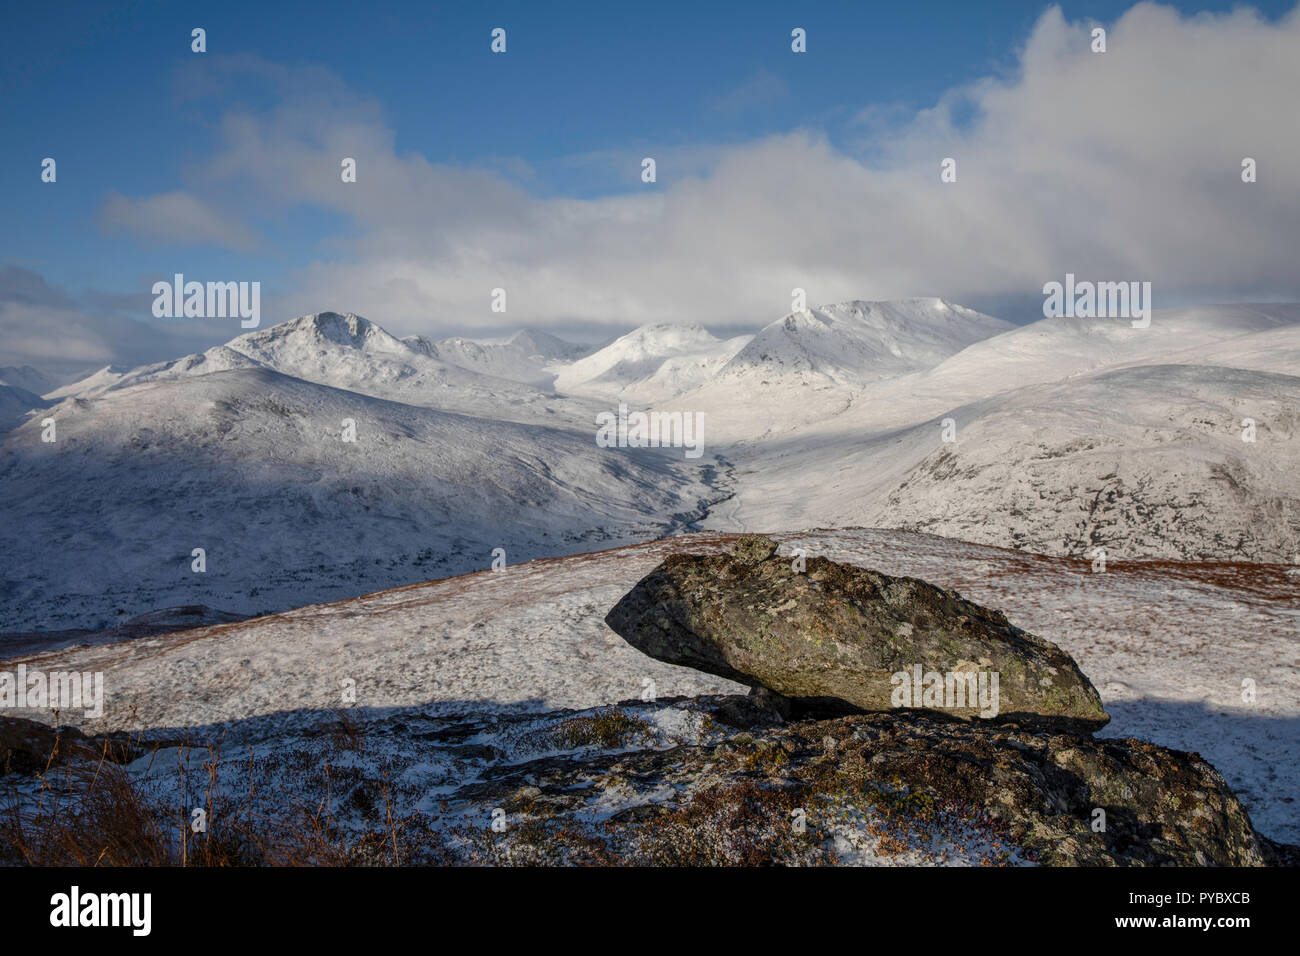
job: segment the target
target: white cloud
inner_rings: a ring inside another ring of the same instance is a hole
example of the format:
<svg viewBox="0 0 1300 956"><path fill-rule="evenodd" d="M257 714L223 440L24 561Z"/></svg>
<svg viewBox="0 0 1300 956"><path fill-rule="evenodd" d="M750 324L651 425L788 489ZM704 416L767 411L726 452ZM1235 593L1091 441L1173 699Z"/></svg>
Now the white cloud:
<svg viewBox="0 0 1300 956"><path fill-rule="evenodd" d="M126 197L114 191L110 193L100 213L100 226L110 232L123 232L147 241L187 244L191 245L212 244L244 252L257 250L258 243L255 233L250 229L222 215L209 204L182 190L136 199Z"/></svg>
<svg viewBox="0 0 1300 956"><path fill-rule="evenodd" d="M140 321L137 317L150 315L150 295L128 296L90 291L76 298L49 284L36 272L16 265L0 264L0 365L32 365L60 376L89 370L109 364L137 365L181 356L211 345L214 339L228 338L198 319L161 323Z"/></svg>
<svg viewBox="0 0 1300 956"><path fill-rule="evenodd" d="M1157 307L1187 300L1300 299L1300 191L1294 186L1300 138L1293 100L1300 86L1300 15L1270 24L1248 10L1183 17L1169 8L1141 3L1109 26L1108 53L1090 52L1090 22L1067 22L1056 6L1043 13L1023 47L1014 76L984 79L948 94L931 109L898 123L872 111L872 148L846 153L817 130L802 130L716 151L705 173L661 177L657 186L594 199L538 198L491 171L434 165L418 154L400 154L378 108L334 84L298 82L281 72L282 103L270 113L226 116L220 152L204 174L209 185L255 183L269 202L318 204L351 217L354 236L330 239L277 305L281 315L336 307L360 312L402 331L491 330L529 325L631 324L676 319L755 326L788 310L791 287L804 287L812 301L936 294L967 301L1040 297L1043 283L1073 272L1082 278L1151 280ZM358 159L358 183L341 184L337 166L344 155ZM489 292L500 285L510 293L506 316L489 312ZM1259 163L1259 183L1242 184L1239 163L1247 155ZM939 162L949 155L958 161L958 183L940 183ZM957 124L954 112L973 107L975 120Z"/></svg>

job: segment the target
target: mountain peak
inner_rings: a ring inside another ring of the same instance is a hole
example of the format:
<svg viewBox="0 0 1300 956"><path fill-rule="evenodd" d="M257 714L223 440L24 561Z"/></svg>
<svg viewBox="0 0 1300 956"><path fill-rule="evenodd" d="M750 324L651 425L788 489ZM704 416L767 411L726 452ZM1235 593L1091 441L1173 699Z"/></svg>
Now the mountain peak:
<svg viewBox="0 0 1300 956"><path fill-rule="evenodd" d="M344 313L326 311L297 317L264 330L239 337L245 339L254 339L260 336L264 339L281 338L306 335L322 338L337 344L355 346L377 331L382 332L381 328L368 320L350 312Z"/></svg>
<svg viewBox="0 0 1300 956"><path fill-rule="evenodd" d="M230 348L255 358L263 358L265 353L302 350L319 350L330 345L365 352L388 352L405 353L412 350L411 344L402 342L377 324L350 312L325 311L301 316L267 328L239 336L227 343Z"/></svg>
<svg viewBox="0 0 1300 956"><path fill-rule="evenodd" d="M791 313L763 328L721 371L726 379L758 372L764 376L792 376L804 382L834 382L856 386L933 366L969 345L1012 328L1008 323L937 298L909 298L884 301L849 300Z"/></svg>

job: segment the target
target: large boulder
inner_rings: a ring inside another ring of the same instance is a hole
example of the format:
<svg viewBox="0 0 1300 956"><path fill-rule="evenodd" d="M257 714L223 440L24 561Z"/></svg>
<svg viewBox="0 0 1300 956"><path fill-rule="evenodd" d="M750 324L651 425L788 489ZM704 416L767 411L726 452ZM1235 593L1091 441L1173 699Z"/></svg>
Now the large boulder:
<svg viewBox="0 0 1300 956"><path fill-rule="evenodd" d="M787 699L805 711L840 713L917 709L937 710L964 719L986 719L1091 731L1109 722L1098 693L1071 657L1055 645L1011 625L1003 615L918 579L893 577L868 569L811 557L800 572L793 561L776 557L777 544L766 537L744 536L730 555L672 555L624 596L605 618L610 627L636 648L658 660L702 670Z"/></svg>

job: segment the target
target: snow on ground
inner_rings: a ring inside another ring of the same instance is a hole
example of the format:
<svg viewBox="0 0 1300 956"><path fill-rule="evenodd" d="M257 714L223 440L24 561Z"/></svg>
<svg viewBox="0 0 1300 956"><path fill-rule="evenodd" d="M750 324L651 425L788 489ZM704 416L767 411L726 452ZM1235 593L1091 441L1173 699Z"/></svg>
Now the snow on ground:
<svg viewBox="0 0 1300 956"><path fill-rule="evenodd" d="M721 341L697 323L669 324L661 323L641 327L559 370L554 380L555 388L563 393L592 396L607 401L623 401L646 404L662 401L706 381L751 340L751 335Z"/></svg>
<svg viewBox="0 0 1300 956"><path fill-rule="evenodd" d="M456 337L435 342L423 336L412 336L403 340L431 357L470 371L549 389L553 387L557 372L593 351L591 347L570 343L544 332L533 330L523 330L503 340L475 340Z"/></svg>
<svg viewBox="0 0 1300 956"><path fill-rule="evenodd" d="M0 383L0 434L24 422L30 413L46 408L50 403L34 393L19 387Z"/></svg>
<svg viewBox="0 0 1300 956"><path fill-rule="evenodd" d="M713 510L704 526L715 530L786 529L813 526L893 526L1043 553L1082 555L1101 545L1113 556L1287 561L1300 550L1300 375L1194 365L1162 365L1114 369L1049 384L1027 386L955 409L908 427L878 431L799 434L726 452L735 465L735 496ZM1243 441L1245 419L1254 423L1250 442ZM945 421L955 441L944 441Z"/></svg>
<svg viewBox="0 0 1300 956"><path fill-rule="evenodd" d="M44 443L39 419L29 420L0 441L0 632L109 627L161 607L200 604L239 614L263 613L490 566L499 547L508 563L661 536L685 525L714 496L699 466L682 467L682 451L599 448L591 431L478 418L360 395L257 367L136 383L87 400L67 398L49 414L56 419L58 442ZM194 548L205 549L205 571L193 571ZM355 427L355 442L343 440L348 421Z"/></svg>
<svg viewBox="0 0 1300 956"><path fill-rule="evenodd" d="M1299 306L1218 306L1156 311L1145 330L1110 319L1046 319L1020 329L936 298L888 303L847 302L792 314L749 336L723 342L699 325L656 325L638 330L593 353L536 332L499 341L400 339L356 315L324 312L253 332L197 355L131 370L109 368L45 397L58 403L36 417L21 396L12 410L27 421L0 439L0 632L109 627L163 606L199 604L240 614L264 613L483 567L497 546L512 560L579 552L693 528L732 531L883 525L1052 554L1084 555L1099 544L1113 556L1287 561L1300 549ZM704 459L594 447L596 414L622 399L638 409L686 389L658 409L703 412ZM188 571L194 546L224 553L203 576ZM58 422L61 445L38 443L39 421L48 414ZM344 418L358 421L359 444L340 443ZM536 386L551 378L588 396L561 395ZM1255 421L1256 442L1241 442L1244 419ZM948 418L956 441L942 440Z"/></svg>
<svg viewBox="0 0 1300 956"><path fill-rule="evenodd" d="M716 376L721 386L795 380L804 385L831 384L856 386L930 368L973 343L1013 330L1012 324L937 298L917 298L883 302L853 301L794 312L764 327Z"/></svg>
<svg viewBox="0 0 1300 956"><path fill-rule="evenodd" d="M91 731L117 729L171 733L185 727L234 743L270 738L335 720L344 681L355 681L357 718L378 719L411 709L432 717L492 711L541 712L562 708L584 709L637 698L649 687L660 698L741 691L732 683L648 659L613 634L602 620L617 599L672 551L724 549L728 536L698 534L431 582L257 619L117 644L69 649L4 662L10 671L22 660L30 669L103 671L108 704L101 720L64 712L59 719ZM1300 779L1300 571L1286 566L1173 562L1111 562L1099 574L1085 561L1038 556L906 532L856 529L779 535L785 554L794 549L930 581L1005 612L1013 623L1060 645L1073 655L1100 692L1112 719L1103 736L1133 736L1204 755L1226 778L1248 808L1258 830L1277 840L1300 842L1300 818L1294 803ZM15 714L51 721L51 714L19 711ZM1253 682L1254 700L1242 696L1245 681Z"/></svg>
<svg viewBox="0 0 1300 956"><path fill-rule="evenodd" d="M593 707L638 696L650 685L660 697L736 691L735 685L646 659L605 628L604 612L670 550L722 546L719 533L580 554L700 525L716 532L784 530L787 545L955 587L1068 650L1097 685L1114 719L1106 731L1203 753L1231 781L1266 835L1300 841L1294 805L1300 750L1297 575L1269 561L1300 561L1300 305L1218 306L1156 311L1147 330L1120 320L1048 319L1018 328L935 299L822 306L724 343L699 325L648 326L594 353L535 333L498 341L399 339L358 316L323 312L239 337L204 353L136 369L109 368L45 395L48 412L9 382L4 407L26 421L0 440L0 631L64 628L49 641L29 633L12 650L63 647L30 659L49 669L104 670L111 706L89 729L223 728L234 741L314 726L342 704L340 682L355 681L357 714L370 718L416 707L427 714ZM594 414L618 400L705 413L705 460L594 446ZM121 643L108 629L159 607L195 604L242 615L298 606L280 615ZM494 547L505 547L510 568L354 597L379 588L487 567ZM1105 547L1108 569L984 545L1077 556ZM864 524L937 532L946 538L896 531L798 531ZM56 417L60 443L40 442L40 417ZM208 571L191 574L192 547L208 549ZM356 420L359 444L341 443L342 419ZM1255 421L1255 442L1241 441L1243 418ZM954 422L956 442L942 442L943 419ZM101 629L78 648L78 627Z"/></svg>
<svg viewBox="0 0 1300 956"><path fill-rule="evenodd" d="M934 364L896 359L891 375L879 375L873 363L853 375L778 375L783 364L797 365L797 350L770 363L773 374L750 376L737 387L724 372L708 383L669 402L667 407L707 411L711 440L725 444L771 442L778 446L793 436L808 440L820 436L877 435L941 417L957 408L1032 385L1058 383L1120 367L1178 362L1300 374L1300 365L1286 363L1286 352L1270 353L1269 348L1292 341L1285 329L1300 328L1300 305L1227 305L1153 311L1149 328L1133 329L1128 320L1054 317L980 338L972 333L953 340L944 358L937 344L930 346ZM833 326L823 331L820 352L839 352L845 365L854 343L831 336Z"/></svg>

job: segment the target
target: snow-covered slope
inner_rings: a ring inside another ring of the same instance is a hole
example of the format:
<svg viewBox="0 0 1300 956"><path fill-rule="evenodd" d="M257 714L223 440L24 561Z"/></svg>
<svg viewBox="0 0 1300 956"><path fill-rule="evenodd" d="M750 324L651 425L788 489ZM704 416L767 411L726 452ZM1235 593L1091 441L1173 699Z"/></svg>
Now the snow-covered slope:
<svg viewBox="0 0 1300 956"><path fill-rule="evenodd" d="M199 737L223 738L236 763L247 763L245 741L288 739L292 728L337 727L343 680L355 681L354 720L593 707L640 697L650 686L659 698L741 690L725 680L647 658L614 634L602 620L615 601L670 553L716 551L731 545L718 535L690 535L610 551L542 561L409 587L232 624L108 645L68 649L24 659L29 668L105 673L106 707L100 720L67 710L58 719L90 730L197 729ZM1063 647L1095 684L1112 719L1102 736L1134 736L1201 754L1228 778L1260 830L1275 839L1300 841L1300 822L1292 802L1300 779L1300 670L1295 667L1295 633L1300 621L1300 577L1284 566L1112 562L1104 573L1092 573L1087 562L1047 558L915 534L857 529L782 535L784 547L929 581L1006 613L1011 622ZM1256 681L1257 700L1242 703L1242 677ZM51 722L48 710L13 713Z"/></svg>
<svg viewBox="0 0 1300 956"><path fill-rule="evenodd" d="M440 571L482 566L479 551L493 536L515 533L528 555L563 553L601 536L635 536L678 525L705 499L716 502L703 527L742 530L866 524L929 530L953 537L1056 554L1084 554L1099 544L1116 556L1285 560L1298 553L1300 493L1295 410L1300 404L1300 306L1237 306L1157 311L1146 330L1112 320L1048 319L1020 329L940 300L833 305L771 324L755 337L720 341L701 326L648 326L566 366L564 343L537 334L516 336L495 350L463 340L398 339L354 314L319 313L246 335L197 355L132 370L109 368L50 396L71 395L51 411L59 422L60 446L38 448L38 422L29 419L0 446L15 559L7 563L0 608L26 617L0 623L0 630L107 623L163 605L201 603L241 612L296 603L304 592L342 596L412 578L408 565L426 548ZM275 582L258 585L251 569L197 594L192 585L162 587L146 539L189 508L202 517L204 536L218 536L231 508L259 516L259 534L242 525L231 546L250 546ZM705 459L669 462L594 445L594 415L615 400L705 413ZM558 384L586 393L569 397L436 358L450 352L465 364L517 375L554 362ZM37 597L48 584L62 595L80 566L108 567L117 578L97 599L93 575L57 611ZM85 468L54 464L67 440L80 440ZM337 442L345 417L358 421L359 445ZM1245 418L1256 421L1256 442L1240 441ZM953 445L941 441L944 418L957 429ZM379 513L392 520L392 533L375 531ZM41 553L29 576L19 557ZM336 523L324 558L326 521Z"/></svg>
<svg viewBox="0 0 1300 956"><path fill-rule="evenodd" d="M245 368L269 368L289 376L362 394L419 406L522 423L564 425L586 431L593 427L594 406L581 400L563 397L524 382L481 372L439 359L438 344L419 337L397 339L378 325L351 313L322 312L301 317L241 336L204 352L135 368L109 365L85 378L49 392L48 399L91 398L124 386ZM504 362L529 350L526 337L496 359ZM472 344L460 339L467 351Z"/></svg>
<svg viewBox="0 0 1300 956"><path fill-rule="evenodd" d="M436 357L427 340L396 338L376 324L350 313L326 312L308 315L236 338L227 343L228 348L264 366L294 377L367 395L420 406L523 423L563 424L590 429L595 415L586 403L561 397L527 384L471 371Z"/></svg>
<svg viewBox="0 0 1300 956"><path fill-rule="evenodd" d="M33 394L42 395L56 387L55 379L43 372L29 365L0 367L0 386L14 387Z"/></svg>
<svg viewBox="0 0 1300 956"><path fill-rule="evenodd" d="M725 371L698 390L685 394L670 405L702 409L709 415L710 434L718 441L768 442L819 433L871 433L900 428L944 414L953 408L1028 385L1049 383L1123 366L1170 363L1222 365L1300 375L1295 343L1300 329L1300 304L1204 306L1154 311L1149 328L1133 329L1129 320L1053 317L982 338L954 351L929 367L853 384L847 372L810 373L812 360L782 364L799 369L790 375L764 374L754 383L747 374L730 381Z"/></svg>
<svg viewBox="0 0 1300 956"><path fill-rule="evenodd" d="M933 297L882 302L852 301L791 314L767 326L718 373L720 383L773 384L793 381L812 388L834 385L854 387L932 366L973 343L1013 328L1009 323Z"/></svg>
<svg viewBox="0 0 1300 956"><path fill-rule="evenodd" d="M88 375L43 394L48 398L56 401L68 397L88 397L101 393L121 381L123 377L131 373L134 369L130 366L108 365Z"/></svg>
<svg viewBox="0 0 1300 956"><path fill-rule="evenodd" d="M1171 363L1213 365L1290 374L1300 374L1300 314L1296 323L1262 330L1173 352L1164 360Z"/></svg>
<svg viewBox="0 0 1300 956"><path fill-rule="evenodd" d="M262 368L261 364L224 345L219 345L200 353L196 353L173 360L146 365L130 369L109 366L84 379L51 393L48 397L54 401L68 397L91 399L112 390L148 382L174 380L239 369Z"/></svg>
<svg viewBox="0 0 1300 956"><path fill-rule="evenodd" d="M1164 363L1174 353L1199 348L1196 364L1219 365L1214 355L1224 344L1255 333L1280 330L1300 322L1300 305L1227 305L1155 310L1148 328L1133 328L1130 320L1062 317L1046 318L973 344L913 379L896 383L923 400L940 401L948 408L1023 386L1050 382L1120 366ZM884 391L863 397L883 399L890 392Z"/></svg>
<svg viewBox="0 0 1300 956"><path fill-rule="evenodd" d="M588 549L601 542L648 537L678 526L710 493L683 464L660 452L597 448L592 434L467 416L377 399L253 367L125 384L88 399L66 399L48 412L58 423L58 443L41 443L39 421L30 420L0 440L0 551L4 556L0 598L0 631L109 625L154 608L198 603L245 614L352 595L384 586L489 566L494 548L505 548L508 561ZM193 548L207 549L207 572L191 572ZM345 418L355 421L356 442L342 441Z"/></svg>
<svg viewBox="0 0 1300 956"><path fill-rule="evenodd" d="M749 342L749 335L721 341L699 324L656 324L641 327L560 370L555 379L555 388L562 392L647 404L663 401L706 381Z"/></svg>
<svg viewBox="0 0 1300 956"><path fill-rule="evenodd" d="M504 340L479 340L456 338L434 341L422 336L412 336L402 340L428 356L470 371L549 389L553 386L557 372L567 365L590 354L592 347L567 342L547 333L525 329Z"/></svg>
<svg viewBox="0 0 1300 956"><path fill-rule="evenodd" d="M929 531L951 537L1054 554L1084 555L1100 544L1114 556L1285 561L1300 552L1300 377L1219 367L1168 365L1121 368L1048 385L1029 386L956 408L915 425L870 433L826 431L754 447L738 457L737 495L714 511L707 526L721 529L790 528L811 525L878 525ZM956 442L943 441L943 420L951 419ZM1247 417L1255 422L1254 442L1243 441Z"/></svg>
<svg viewBox="0 0 1300 956"><path fill-rule="evenodd" d="M885 383L931 367L974 343L1014 328L1009 323L934 297L882 302L852 301L794 313L766 326L700 387L682 394L668 404L670 408L705 412L711 433L719 441L757 441L822 421L850 409L858 393L873 384Z"/></svg>
<svg viewBox="0 0 1300 956"><path fill-rule="evenodd" d="M29 412L47 407L51 403L42 399L39 395L24 389L8 385L0 385L0 434L13 428L26 418Z"/></svg>

